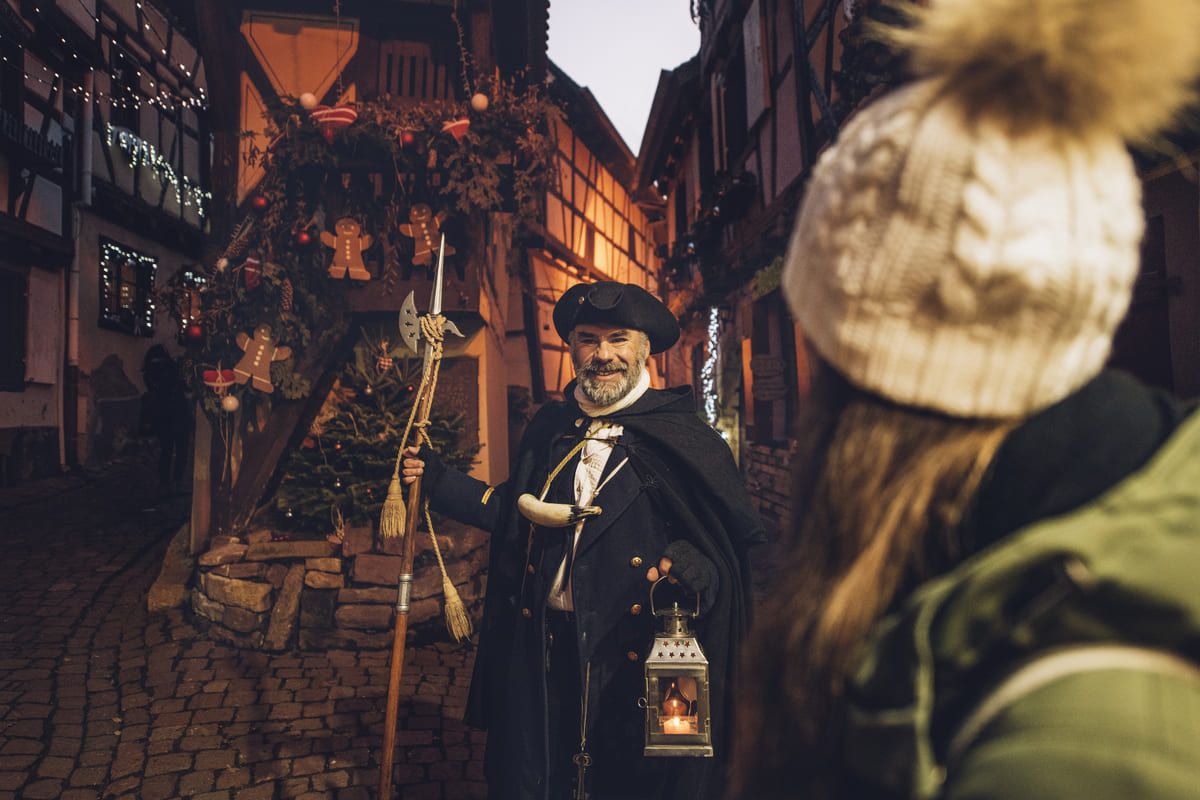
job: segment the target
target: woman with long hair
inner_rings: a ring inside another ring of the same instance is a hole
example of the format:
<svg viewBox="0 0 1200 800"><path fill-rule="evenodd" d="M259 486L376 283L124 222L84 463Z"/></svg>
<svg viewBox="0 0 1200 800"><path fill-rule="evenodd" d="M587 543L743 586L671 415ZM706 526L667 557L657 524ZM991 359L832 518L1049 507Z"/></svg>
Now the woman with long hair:
<svg viewBox="0 0 1200 800"><path fill-rule="evenodd" d="M908 51L915 80L862 108L819 162L802 205L785 266L783 289L820 367L798 425L794 520L785 542L788 580L766 602L744 654L733 784L737 798L1111 798L1200 796L1200 584L1184 567L1200 568L1200 421L1187 404L1104 367L1117 326L1130 305L1143 229L1139 182L1126 144L1151 140L1190 98L1200 63L1200 3L1195 0L931 0L903 30L883 33Z"/></svg>

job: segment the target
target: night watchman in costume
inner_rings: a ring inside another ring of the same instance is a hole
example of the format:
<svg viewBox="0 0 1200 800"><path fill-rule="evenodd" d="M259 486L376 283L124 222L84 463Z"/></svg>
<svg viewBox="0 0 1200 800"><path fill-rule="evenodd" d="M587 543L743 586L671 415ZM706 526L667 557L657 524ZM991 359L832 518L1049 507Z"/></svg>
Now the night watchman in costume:
<svg viewBox="0 0 1200 800"><path fill-rule="evenodd" d="M577 796L577 775L586 774L584 787L593 800L721 797L732 710L729 673L746 626L750 600L747 549L761 538L761 528L726 442L698 418L690 389L650 390L646 359L676 343L680 329L666 306L640 287L612 282L572 286L557 303L553 316L557 331L569 344L578 379L565 389L566 401L546 403L529 424L510 480L494 488L443 466L429 449L407 451L404 473L409 482L422 472L435 510L492 533L488 590L467 720L489 730L486 770L492 800L562 800ZM700 598L702 610L696 629L710 664L715 758L644 758L643 660L654 633L647 589L663 572Z"/></svg>

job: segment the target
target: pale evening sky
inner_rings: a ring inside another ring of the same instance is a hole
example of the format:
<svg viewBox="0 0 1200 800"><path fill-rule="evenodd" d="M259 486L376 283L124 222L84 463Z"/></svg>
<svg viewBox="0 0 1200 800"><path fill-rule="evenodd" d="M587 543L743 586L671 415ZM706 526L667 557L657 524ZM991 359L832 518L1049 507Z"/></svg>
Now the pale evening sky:
<svg viewBox="0 0 1200 800"><path fill-rule="evenodd" d="M577 83L590 89L632 151L637 154L661 69L673 69L694 55L699 49L699 30L689 16L689 0L551 0L549 14L549 57Z"/></svg>

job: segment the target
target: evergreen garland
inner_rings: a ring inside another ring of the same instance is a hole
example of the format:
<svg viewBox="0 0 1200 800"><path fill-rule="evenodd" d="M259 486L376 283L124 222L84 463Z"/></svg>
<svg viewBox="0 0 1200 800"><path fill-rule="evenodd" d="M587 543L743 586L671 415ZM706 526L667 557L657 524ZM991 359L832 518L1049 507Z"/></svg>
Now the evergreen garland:
<svg viewBox="0 0 1200 800"><path fill-rule="evenodd" d="M467 102L437 101L398 106L387 98L355 104L357 119L341 129L326 130L294 100L271 109L267 149L248 148L247 166L263 166L265 173L219 263L205 266L200 315L183 302L183 285L178 277L164 288L159 305L172 309L177 320L198 323L204 334L186 342L185 372L204 411L216 420L222 415L221 398L203 386L202 371L235 365L241 357L236 335L253 332L261 323L270 325L278 343L292 348L293 357L270 366L275 392L269 395L239 385L231 388L248 418L261 418L275 397L290 400L307 396L311 388L297 371L313 353L323 352L346 332L347 291L395 291L399 269L406 268L413 243L396 230L414 203L424 203L451 216L448 237L464 259L469 257L468 222L490 212L513 211L519 220L536 220L551 174L555 147L548 131L553 106L538 85L518 90L513 82L479 79L476 86L489 97L485 110L468 110ZM378 272L364 287L328 279L327 270L332 253L319 240L341 215L354 217L375 241L365 256ZM261 261L261 281L247 281L245 258ZM468 120L468 130L447 131L447 123Z"/></svg>

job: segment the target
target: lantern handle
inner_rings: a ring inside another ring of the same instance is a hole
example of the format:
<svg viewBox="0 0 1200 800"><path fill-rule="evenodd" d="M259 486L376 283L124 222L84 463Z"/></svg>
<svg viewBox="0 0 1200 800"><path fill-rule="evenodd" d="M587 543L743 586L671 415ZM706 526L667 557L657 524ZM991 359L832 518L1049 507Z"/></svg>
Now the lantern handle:
<svg viewBox="0 0 1200 800"><path fill-rule="evenodd" d="M658 616L654 601L654 591L663 581L668 580L669 576L663 575L654 582L650 590L649 599L652 616ZM698 618L700 614L700 593L696 591L696 611L692 614L693 618Z"/></svg>

